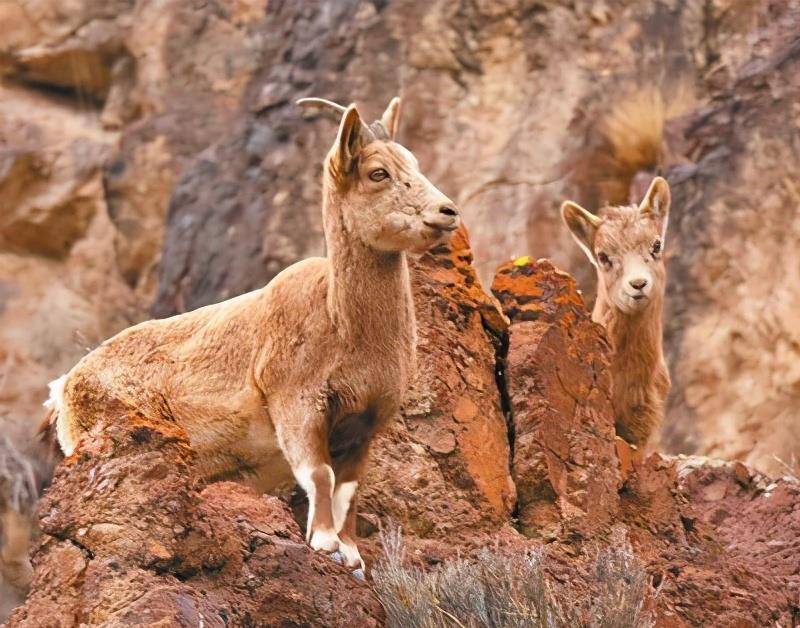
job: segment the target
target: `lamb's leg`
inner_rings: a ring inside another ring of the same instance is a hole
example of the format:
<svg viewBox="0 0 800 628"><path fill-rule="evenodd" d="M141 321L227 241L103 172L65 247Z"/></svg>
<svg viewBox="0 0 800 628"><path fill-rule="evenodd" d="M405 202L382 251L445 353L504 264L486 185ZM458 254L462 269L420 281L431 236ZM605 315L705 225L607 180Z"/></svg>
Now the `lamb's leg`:
<svg viewBox="0 0 800 628"><path fill-rule="evenodd" d="M339 549L340 541L335 529L332 505L335 483L335 477L330 462L330 456L322 418L317 421L299 422L280 425L276 423L276 431L281 448L291 468L296 480L306 493L309 501L309 509L307 523L306 540L314 550L333 552Z"/></svg>

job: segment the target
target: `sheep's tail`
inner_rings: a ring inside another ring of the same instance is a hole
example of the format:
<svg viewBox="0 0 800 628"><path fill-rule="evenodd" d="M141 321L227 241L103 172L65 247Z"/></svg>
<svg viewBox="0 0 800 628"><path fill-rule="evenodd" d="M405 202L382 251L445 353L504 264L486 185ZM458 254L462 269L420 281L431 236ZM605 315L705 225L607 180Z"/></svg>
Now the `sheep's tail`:
<svg viewBox="0 0 800 628"><path fill-rule="evenodd" d="M56 422L59 414L54 410L49 410L39 425L36 434L36 438L42 445L48 458L48 461L52 467L64 457L57 437L57 429Z"/></svg>
<svg viewBox="0 0 800 628"><path fill-rule="evenodd" d="M67 379L67 373L49 383L49 396L43 405L49 410L38 429L39 439L46 444L56 460L60 459L64 455L70 455L74 449L75 445L67 418L64 397L64 391Z"/></svg>
<svg viewBox="0 0 800 628"><path fill-rule="evenodd" d="M610 106L594 126L589 145L583 149L576 168L578 178L592 188L598 205L610 204L617 205L639 202L654 175L663 174L672 161L666 127L667 122L689 111L694 101L688 87L672 86L667 93L656 85L645 85L625 94Z"/></svg>

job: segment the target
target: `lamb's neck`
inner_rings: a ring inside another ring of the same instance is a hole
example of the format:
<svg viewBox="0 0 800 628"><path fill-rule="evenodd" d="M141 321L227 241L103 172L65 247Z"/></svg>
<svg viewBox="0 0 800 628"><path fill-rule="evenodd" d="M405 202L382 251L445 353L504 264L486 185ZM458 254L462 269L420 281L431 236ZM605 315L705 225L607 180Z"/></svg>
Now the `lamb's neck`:
<svg viewBox="0 0 800 628"><path fill-rule="evenodd" d="M415 322L408 266L405 254L401 252L381 252L369 247L339 226L335 229L325 229L330 265L328 300L329 311L339 333L344 337L355 342L369 341L392 344L397 341L412 338Z"/></svg>
<svg viewBox="0 0 800 628"><path fill-rule="evenodd" d="M625 314L611 304L600 288L592 316L593 320L604 325L615 352L615 361L627 360L628 356L635 356L635 362L653 368L662 358L662 324L663 294L654 294L647 308L635 314Z"/></svg>

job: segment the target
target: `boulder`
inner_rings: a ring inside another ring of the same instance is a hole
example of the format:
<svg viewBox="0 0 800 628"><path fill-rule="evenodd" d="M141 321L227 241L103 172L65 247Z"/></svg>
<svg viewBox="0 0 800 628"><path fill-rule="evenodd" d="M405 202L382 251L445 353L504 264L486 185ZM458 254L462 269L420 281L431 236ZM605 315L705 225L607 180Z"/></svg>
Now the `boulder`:
<svg viewBox="0 0 800 628"><path fill-rule="evenodd" d="M513 477L519 493L518 510L520 529L526 536L551 540L569 535L577 543L603 531L608 532L618 505L617 491L621 483L619 463L615 448L614 415L610 400L609 347L603 328L592 322L573 279L553 266L549 261L520 258L499 268L491 288L511 321L504 374L513 429Z"/></svg>
<svg viewBox="0 0 800 628"><path fill-rule="evenodd" d="M467 232L462 226L449 243L424 255L413 265L412 280L418 323L418 372L400 416L376 442L360 498L362 511L393 520L414 537L444 539L496 529L505 523L516 505L516 490L510 474L510 451L502 396L496 381L496 350L505 334L506 322L495 300L484 292L474 270Z"/></svg>
<svg viewBox="0 0 800 628"><path fill-rule="evenodd" d="M192 457L185 434L173 427L153 424L131 415L110 418L78 452L59 467L52 486L40 506L43 537L34 559L35 575L31 594L24 605L13 612L7 626L129 625L133 623L169 626L283 625L376 626L382 623L383 611L367 585L338 564L308 549L286 503L232 483L217 483L200 490L190 472Z"/></svg>

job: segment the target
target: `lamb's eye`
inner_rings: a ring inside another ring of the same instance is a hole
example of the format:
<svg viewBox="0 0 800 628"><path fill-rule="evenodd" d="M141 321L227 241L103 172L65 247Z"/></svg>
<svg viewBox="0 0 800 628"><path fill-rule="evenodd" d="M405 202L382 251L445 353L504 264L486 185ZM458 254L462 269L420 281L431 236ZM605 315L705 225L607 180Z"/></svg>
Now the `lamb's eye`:
<svg viewBox="0 0 800 628"><path fill-rule="evenodd" d="M662 248L662 244L660 240L661 239L656 239L652 245L651 248L651 254L654 256L658 255L661 252Z"/></svg>
<svg viewBox="0 0 800 628"><path fill-rule="evenodd" d="M607 267L611 265L611 261L608 256L608 255L603 252L598 252L597 254L597 258L599 262L603 265Z"/></svg>
<svg viewBox="0 0 800 628"><path fill-rule="evenodd" d="M384 169L380 168L374 170L369 173L369 177L372 181L379 182L389 178L389 173Z"/></svg>

